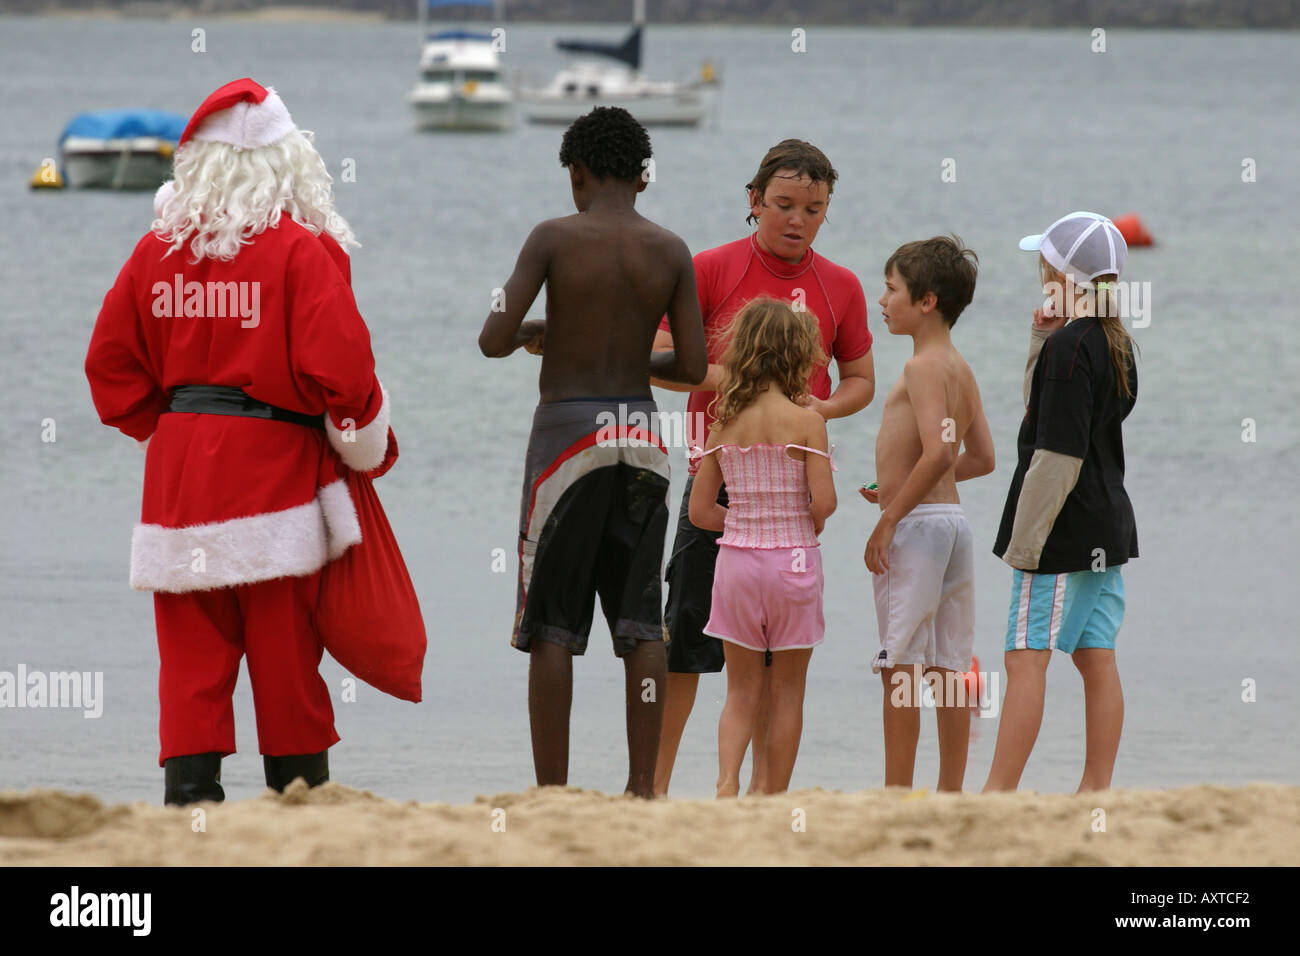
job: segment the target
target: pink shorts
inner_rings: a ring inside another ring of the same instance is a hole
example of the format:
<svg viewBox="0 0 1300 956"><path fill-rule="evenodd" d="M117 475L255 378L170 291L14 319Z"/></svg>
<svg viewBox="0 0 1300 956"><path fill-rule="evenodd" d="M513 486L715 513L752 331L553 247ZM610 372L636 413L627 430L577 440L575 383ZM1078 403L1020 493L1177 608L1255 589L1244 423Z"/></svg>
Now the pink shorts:
<svg viewBox="0 0 1300 956"><path fill-rule="evenodd" d="M822 603L823 583L822 562L819 547L766 549L739 548L724 545L719 547L713 580L711 614L703 630L705 634L757 651L773 651L813 647L822 642L825 628Z"/></svg>

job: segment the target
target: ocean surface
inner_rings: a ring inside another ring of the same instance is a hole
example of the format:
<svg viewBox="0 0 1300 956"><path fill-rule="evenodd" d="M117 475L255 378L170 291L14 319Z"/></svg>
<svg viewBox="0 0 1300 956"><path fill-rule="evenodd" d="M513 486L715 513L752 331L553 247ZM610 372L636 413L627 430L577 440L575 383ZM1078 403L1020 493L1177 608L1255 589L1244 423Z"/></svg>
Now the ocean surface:
<svg viewBox="0 0 1300 956"><path fill-rule="evenodd" d="M689 78L707 58L722 70L717 117L702 130L651 129L657 175L637 206L699 251L746 235L744 187L768 146L792 136L823 147L841 175L815 248L862 278L875 340L877 399L856 417L831 423L840 505L824 533L827 637L810 664L803 742L791 786L855 790L882 784L881 687L867 664L877 646L870 582L860 555L876 514L854 491L870 478L882 398L910 352L909 340L888 336L876 308L884 260L901 242L954 230L980 254L979 289L953 334L977 374L998 451L998 470L959 489L977 540L977 652L984 669L1000 669L1011 571L990 553L1013 467L1029 315L1040 299L1034 259L1015 243L1073 209L1140 214L1158 243L1131 253L1126 278L1150 283L1149 324L1133 330L1141 349L1139 404L1126 424L1127 486L1137 514L1141 557L1124 569L1129 604L1117 652L1128 708L1113 784L1148 788L1207 782L1299 781L1300 660L1296 611L1300 445L1296 294L1300 45L1297 33L1110 31L1105 54L1092 52L1089 31L811 28L802 54L783 28L651 27L644 66L654 78ZM278 89L300 127L311 130L336 180L337 203L364 245L353 254L354 287L392 403L402 460L378 486L423 604L430 640L422 705L397 702L362 684L354 703L340 699L344 671L326 658L342 742L331 751L333 779L395 798L459 802L532 785L525 656L508 646L514 607L517 501L539 365L532 355L484 360L475 343L493 291L510 274L519 246L537 220L573 211L556 128L523 126L504 134L417 134L405 97L415 78L418 37L414 24L274 24L195 17L166 21L0 18L0 363L0 527L0 670L103 672L102 717L70 709L0 709L0 788L60 787L122 800L162 800L157 754L157 654L150 597L127 586L130 532L138 515L143 458L132 442L97 422L81 364L102 297L152 216L149 193L29 192L25 183L78 111L144 105L188 114L217 85L246 74ZM587 655L575 662L570 784L617 793L627 778L622 669L598 614ZM1068 658L1055 655L1040 739L1022 780L1029 790L1072 792L1085 753L1082 685ZM674 773L673 795L712 796L724 677L704 677ZM505 63L542 81L563 64L549 42L562 35L617 38L618 26L509 26ZM253 796L263 788L249 685L242 674L236 696L238 751L222 768L229 799ZM966 788L983 786L998 720L977 719ZM938 766L932 715L924 715L915 784L933 788ZM675 516L686 468L676 448L671 506ZM663 411L683 411L684 396L658 392ZM192 30L202 27L207 52L192 52ZM338 181L350 158L356 181Z"/></svg>

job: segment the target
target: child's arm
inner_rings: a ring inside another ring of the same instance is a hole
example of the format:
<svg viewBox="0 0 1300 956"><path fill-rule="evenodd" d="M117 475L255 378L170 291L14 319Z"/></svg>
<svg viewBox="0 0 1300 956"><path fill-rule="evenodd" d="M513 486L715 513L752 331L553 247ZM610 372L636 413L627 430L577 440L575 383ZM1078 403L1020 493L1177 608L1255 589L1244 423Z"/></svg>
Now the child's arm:
<svg viewBox="0 0 1300 956"><path fill-rule="evenodd" d="M806 473L811 501L810 508L816 534L821 535L826 520L837 508L837 498L833 482L833 475L830 460L820 455L805 454ZM828 437L825 421L820 414L810 409L810 429L804 443L809 447L828 452Z"/></svg>
<svg viewBox="0 0 1300 956"><path fill-rule="evenodd" d="M1086 353L1081 352L1076 362L1071 355L1057 355L1049 352L1041 356L1045 366L1036 412L1038 427L1035 450L1018 495L1011 539L1001 559L1014 568L1030 571L1038 568L1042 550L1062 507L1077 482L1089 445L1091 426L1092 390L1091 369L1087 367Z"/></svg>
<svg viewBox="0 0 1300 956"><path fill-rule="evenodd" d="M671 348L652 352L650 356L650 373L652 380L676 382L697 387L706 377L709 367L701 314L697 295L694 265L686 244L678 238L675 249L675 256L678 275L677 282L667 313L671 334Z"/></svg>
<svg viewBox="0 0 1300 956"><path fill-rule="evenodd" d="M688 508L688 518L692 524L705 530L720 532L724 530L727 508L717 503L717 497L723 483L723 476L715 455L707 455L702 459L694 481ZM705 450L715 447L718 442L717 433L710 434Z"/></svg>
<svg viewBox="0 0 1300 956"><path fill-rule="evenodd" d="M984 414L981 401L963 439L964 449L955 462L954 479L959 482L991 473L995 467L995 451L990 429Z"/></svg>
<svg viewBox="0 0 1300 956"><path fill-rule="evenodd" d="M1065 501L1077 482L1084 460L1039 448L1034 453L1022 484L1017 502L1011 537L1002 560L1013 568L1030 571L1038 567L1043 547Z"/></svg>
<svg viewBox="0 0 1300 956"><path fill-rule="evenodd" d="M678 392L709 391L720 391L725 377L725 371L722 365L710 362L707 365L707 373L699 384L689 385L651 378L651 385L665 389ZM673 339L671 333L661 329L656 332L656 336L652 347L653 353L673 350Z"/></svg>
<svg viewBox="0 0 1300 956"><path fill-rule="evenodd" d="M495 309L488 314L479 338L479 347L486 357L506 357L522 345L537 354L540 350L546 323L537 320L523 321L546 279L552 240L552 228L549 220L535 226L521 250L514 271L504 286L500 312Z"/></svg>
<svg viewBox="0 0 1300 956"><path fill-rule="evenodd" d="M921 455L892 501L882 512L866 546L863 560L874 574L888 569L887 555L897 523L926 497L946 472L952 467L957 456L955 442L943 441L943 435L951 418L949 410L943 372L936 364L914 356L904 364L903 380L914 414L922 447Z"/></svg>
<svg viewBox="0 0 1300 956"><path fill-rule="evenodd" d="M873 354L869 349L865 354L854 360L837 362L838 384L830 396L825 401L810 397L808 405L819 413L824 420L849 417L867 406L875 395L875 378Z"/></svg>
<svg viewBox="0 0 1300 956"><path fill-rule="evenodd" d="M867 323L867 305L860 282L853 281L848 301L835 331L834 341L830 345L830 357L835 359L838 383L830 395L824 401L808 395L806 404L818 412L824 420L848 417L866 407L873 399L875 392L875 375L871 336Z"/></svg>
<svg viewBox="0 0 1300 956"><path fill-rule="evenodd" d="M1063 326L1066 322L1065 317L1057 317L1047 314L1043 308L1034 310L1030 344L1023 383L1023 397L1026 408L1029 404L1034 370L1043 345L1050 334Z"/></svg>

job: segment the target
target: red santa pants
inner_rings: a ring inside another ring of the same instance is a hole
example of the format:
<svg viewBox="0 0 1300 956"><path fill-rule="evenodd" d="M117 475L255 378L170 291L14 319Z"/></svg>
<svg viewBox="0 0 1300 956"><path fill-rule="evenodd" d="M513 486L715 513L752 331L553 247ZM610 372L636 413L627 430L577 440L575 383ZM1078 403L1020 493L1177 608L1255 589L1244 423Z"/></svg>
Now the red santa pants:
<svg viewBox="0 0 1300 956"><path fill-rule="evenodd" d="M286 578L221 589L176 594L155 592L155 614L160 655L160 767L168 757L214 752L226 755L236 752L232 698L241 659L246 653L255 709L260 753L277 756L319 753L338 742L329 692L318 670L323 648L312 622L319 586L319 572L307 576Z"/></svg>

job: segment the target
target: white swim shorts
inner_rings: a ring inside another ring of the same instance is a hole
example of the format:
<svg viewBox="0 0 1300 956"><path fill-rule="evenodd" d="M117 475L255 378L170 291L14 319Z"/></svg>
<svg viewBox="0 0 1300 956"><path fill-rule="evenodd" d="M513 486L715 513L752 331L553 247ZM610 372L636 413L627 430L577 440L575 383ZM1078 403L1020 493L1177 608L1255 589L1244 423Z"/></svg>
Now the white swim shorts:
<svg viewBox="0 0 1300 956"><path fill-rule="evenodd" d="M872 662L872 670L917 664L966 672L970 668L974 637L973 536L960 504L920 504L898 523L887 557L889 567L883 574L873 575L880 647Z"/></svg>

